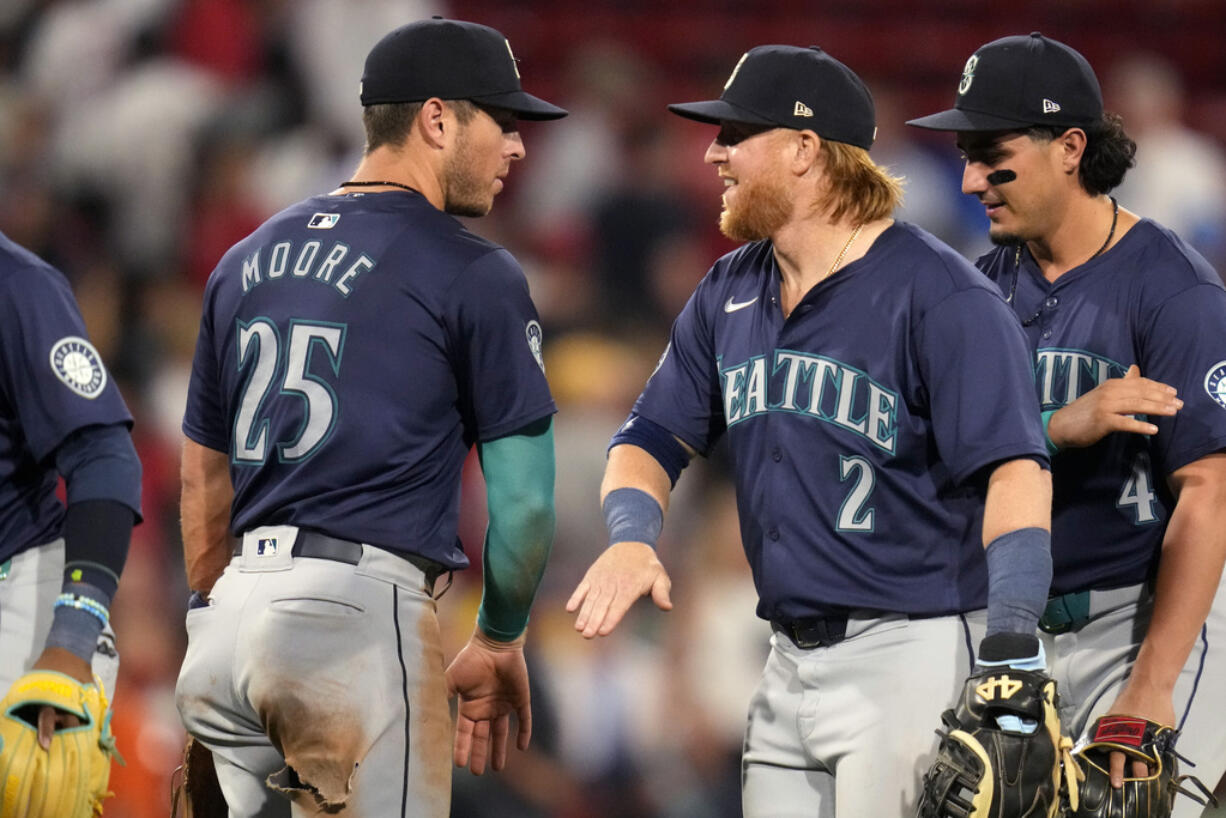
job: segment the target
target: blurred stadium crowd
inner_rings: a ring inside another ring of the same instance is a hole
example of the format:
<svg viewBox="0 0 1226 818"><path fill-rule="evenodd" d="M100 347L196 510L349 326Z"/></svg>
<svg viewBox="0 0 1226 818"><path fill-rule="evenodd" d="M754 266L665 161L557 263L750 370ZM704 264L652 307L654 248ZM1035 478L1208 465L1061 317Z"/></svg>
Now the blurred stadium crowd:
<svg viewBox="0 0 1226 818"><path fill-rule="evenodd" d="M566 106L572 116L552 128L523 127L528 159L516 167L492 214L472 227L509 248L523 263L546 330L545 364L557 400L558 528L553 558L534 611L530 639L536 718L533 746L500 776L457 774L453 814L467 818L720 818L739 815L739 754L745 707L767 651L768 626L752 616L756 598L739 544L734 503L720 455L691 467L679 487L660 550L674 580L674 613L638 606L616 636L592 645L575 634L562 605L605 542L596 496L607 444L663 349L670 321L714 258L732 247L715 229L720 185L701 157L713 131L666 114L665 103L711 97L740 52L763 43L819 44L863 75L875 94L880 131L872 156L908 179L903 219L921 224L972 257L985 246L978 205L959 194L960 166L953 144L902 128L905 118L947 105L965 57L986 39L1038 29L1081 48L1103 78L1105 98L1139 144L1138 165L1118 194L1121 204L1166 223L1226 271L1226 51L1226 5L1216 0L1014 2L1007 11L966 0L864 0L860 3L679 1L671 4L593 0L587 3L414 0L3 0L0 4L0 230L61 268L75 288L86 322L137 420L134 436L144 465L144 523L137 530L112 614L123 659L113 725L128 766L114 768L107 818L165 816L183 738L172 693L184 646L185 587L177 522L179 431L204 282L223 251L268 216L301 197L333 189L357 165L362 139L357 91L364 53L387 29L434 13L475 20L504 30L519 56L526 89ZM480 592L480 570L470 570L439 603L453 652L468 638ZM470 557L479 561L484 518L479 470L469 468L462 535Z"/></svg>

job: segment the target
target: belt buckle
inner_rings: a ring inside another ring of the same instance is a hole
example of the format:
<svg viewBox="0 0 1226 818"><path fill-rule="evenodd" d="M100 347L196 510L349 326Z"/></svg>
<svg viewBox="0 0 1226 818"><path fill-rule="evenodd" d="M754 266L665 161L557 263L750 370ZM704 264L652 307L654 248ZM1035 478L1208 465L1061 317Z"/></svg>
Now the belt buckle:
<svg viewBox="0 0 1226 818"><path fill-rule="evenodd" d="M828 647L840 642L844 638L846 629L845 619L840 624L835 617L817 617L807 620L795 620L787 624L786 629L789 636L797 647L804 649L811 649L819 647Z"/></svg>
<svg viewBox="0 0 1226 818"><path fill-rule="evenodd" d="M1044 632L1055 635L1066 633L1084 624L1089 618L1089 591L1068 593L1050 598L1042 616L1039 620L1039 626Z"/></svg>

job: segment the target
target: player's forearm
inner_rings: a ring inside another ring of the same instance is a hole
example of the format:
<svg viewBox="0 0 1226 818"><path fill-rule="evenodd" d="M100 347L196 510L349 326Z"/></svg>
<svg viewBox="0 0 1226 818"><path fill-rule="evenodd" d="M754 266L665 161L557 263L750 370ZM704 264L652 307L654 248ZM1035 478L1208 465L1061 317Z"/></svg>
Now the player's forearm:
<svg viewBox="0 0 1226 818"><path fill-rule="evenodd" d="M478 615L478 629L494 639L508 643L522 634L551 549L555 526L554 487L555 465L551 423L547 420L523 432L483 444L479 448L486 484L489 521L484 548L483 569L483 596Z"/></svg>
<svg viewBox="0 0 1226 818"><path fill-rule="evenodd" d="M181 529L189 588L207 593L224 570L232 555L232 540L229 532L230 510L233 494L227 455L185 439L181 465Z"/></svg>
<svg viewBox="0 0 1226 818"><path fill-rule="evenodd" d="M1226 551L1226 455L1212 455L1181 469L1172 480L1178 492L1178 500L1166 531L1158 570L1152 619L1132 673L1133 683L1147 685L1158 690L1171 691L1193 647L1211 607L1219 583Z"/></svg>
<svg viewBox="0 0 1226 818"><path fill-rule="evenodd" d="M671 482L666 471L654 457L642 448L634 445L615 445L609 452L608 460L600 491L602 502L612 491L623 488L633 488L643 491L655 499L663 511L667 512L671 486Z"/></svg>
<svg viewBox="0 0 1226 818"><path fill-rule="evenodd" d="M985 546L1003 534L1026 528L1039 528L1050 531L1052 492L1051 473L1028 457L1005 462L996 468L990 476L985 504L982 538Z"/></svg>

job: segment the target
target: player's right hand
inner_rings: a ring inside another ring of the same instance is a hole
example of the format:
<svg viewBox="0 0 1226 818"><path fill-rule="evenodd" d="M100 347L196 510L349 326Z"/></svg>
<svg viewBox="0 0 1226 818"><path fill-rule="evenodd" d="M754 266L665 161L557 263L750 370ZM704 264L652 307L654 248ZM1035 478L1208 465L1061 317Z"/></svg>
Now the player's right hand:
<svg viewBox="0 0 1226 818"><path fill-rule="evenodd" d="M650 593L655 604L662 610L672 610L672 603L670 598L671 580L656 555L655 550L645 543L621 542L610 546L590 567L565 606L568 612L578 612L574 627L586 638L608 635L614 630L633 603L640 597Z"/></svg>
<svg viewBox="0 0 1226 818"><path fill-rule="evenodd" d="M1047 430L1049 438L1059 448L1075 448L1091 446L1113 431L1152 435L1158 432L1157 426L1144 420L1137 419L1134 415L1174 416L1183 406L1183 401L1178 398L1174 387L1141 376L1138 365L1133 364L1124 377L1109 379L1051 415Z"/></svg>

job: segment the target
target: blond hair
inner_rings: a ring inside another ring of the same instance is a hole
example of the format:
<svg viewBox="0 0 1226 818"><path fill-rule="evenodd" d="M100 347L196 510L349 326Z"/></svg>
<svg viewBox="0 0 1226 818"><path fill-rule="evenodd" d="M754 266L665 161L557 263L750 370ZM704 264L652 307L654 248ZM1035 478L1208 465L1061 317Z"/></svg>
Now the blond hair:
<svg viewBox="0 0 1226 818"><path fill-rule="evenodd" d="M834 223L849 217L853 223L862 224L889 217L902 201L902 177L894 176L873 161L867 150L846 143L823 140L822 145L828 189L818 205Z"/></svg>

